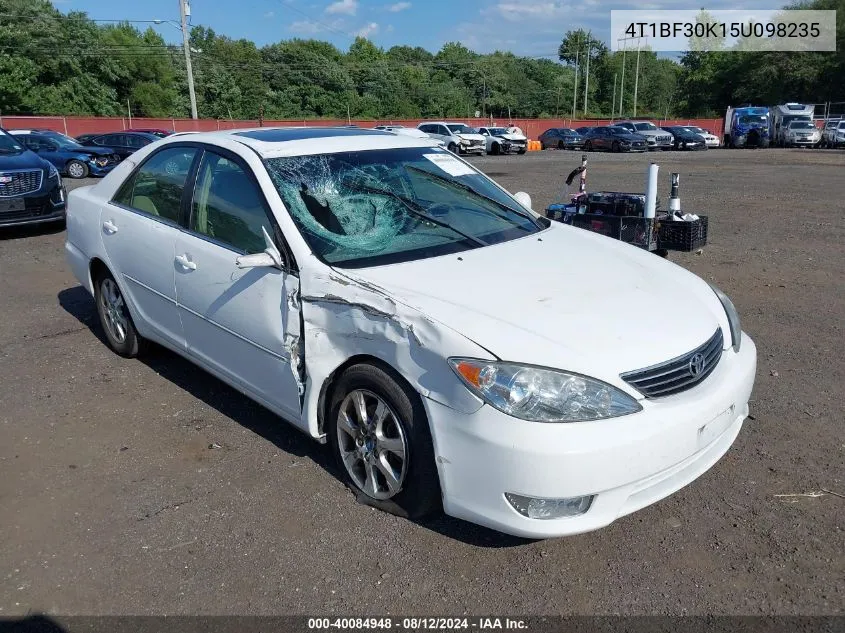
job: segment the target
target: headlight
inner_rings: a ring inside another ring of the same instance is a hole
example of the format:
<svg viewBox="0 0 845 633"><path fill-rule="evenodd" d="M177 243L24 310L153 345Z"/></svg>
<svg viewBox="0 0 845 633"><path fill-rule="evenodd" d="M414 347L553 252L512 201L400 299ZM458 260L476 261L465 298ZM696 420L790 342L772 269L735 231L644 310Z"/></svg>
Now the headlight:
<svg viewBox="0 0 845 633"><path fill-rule="evenodd" d="M56 178L60 179L60 177L59 173L57 169L54 165L50 164L48 166L48 179L51 179Z"/></svg>
<svg viewBox="0 0 845 633"><path fill-rule="evenodd" d="M470 144L470 139L460 138L460 143L463 144Z"/></svg>
<svg viewBox="0 0 845 633"><path fill-rule="evenodd" d="M728 319L733 349L738 352L740 350L742 333L739 315L734 305L727 295L711 283L711 287L721 302L725 310Z"/></svg>
<svg viewBox="0 0 845 633"><path fill-rule="evenodd" d="M449 364L458 376L471 391L493 407L506 414L523 420L541 422L577 422L616 417L638 412L643 409L635 399L617 388L595 379L565 371L510 363L463 358L450 358Z"/></svg>

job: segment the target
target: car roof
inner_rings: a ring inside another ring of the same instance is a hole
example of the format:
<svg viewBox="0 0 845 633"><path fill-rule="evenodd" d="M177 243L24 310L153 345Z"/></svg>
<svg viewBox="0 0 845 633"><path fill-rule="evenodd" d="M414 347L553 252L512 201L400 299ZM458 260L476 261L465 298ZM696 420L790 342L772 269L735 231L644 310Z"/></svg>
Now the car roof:
<svg viewBox="0 0 845 633"><path fill-rule="evenodd" d="M215 145L225 140L232 141L249 147L264 157L273 157L306 155L375 149L384 149L422 147L437 147L437 143L429 138L418 138L384 131L361 128L331 127L263 127L259 128L224 130L208 132L200 132L184 136L172 135L158 140L163 143L178 142L207 142Z"/></svg>
<svg viewBox="0 0 845 633"><path fill-rule="evenodd" d="M41 128L26 128L22 129L12 129L6 130L11 134L35 134L52 133L61 134L61 133L51 129Z"/></svg>

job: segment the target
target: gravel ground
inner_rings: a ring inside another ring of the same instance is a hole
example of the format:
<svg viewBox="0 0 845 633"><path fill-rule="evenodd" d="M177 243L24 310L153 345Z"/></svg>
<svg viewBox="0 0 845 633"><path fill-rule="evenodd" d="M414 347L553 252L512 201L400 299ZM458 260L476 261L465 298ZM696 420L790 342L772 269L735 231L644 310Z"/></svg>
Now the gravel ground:
<svg viewBox="0 0 845 633"><path fill-rule="evenodd" d="M701 254L671 254L671 259L716 283L733 298L760 353L751 418L731 451L710 472L673 496L595 533L550 541L522 541L446 517L421 525L358 505L338 479L324 449L234 391L169 352L157 348L143 360L123 360L104 346L91 299L75 282L65 262L61 229L0 231L0 429L0 614L359 614L845 614L845 498L836 495L783 497L778 495L828 490L845 494L845 439L842 432L843 332L845 317L845 152L774 149L650 155L590 155L589 189L642 191L648 161L661 162L661 190L668 189L668 171L680 171L684 209L710 215L710 242ZM539 210L560 197L563 177L580 162L578 153L550 151L522 156L481 158L474 161L511 191L526 190Z"/></svg>

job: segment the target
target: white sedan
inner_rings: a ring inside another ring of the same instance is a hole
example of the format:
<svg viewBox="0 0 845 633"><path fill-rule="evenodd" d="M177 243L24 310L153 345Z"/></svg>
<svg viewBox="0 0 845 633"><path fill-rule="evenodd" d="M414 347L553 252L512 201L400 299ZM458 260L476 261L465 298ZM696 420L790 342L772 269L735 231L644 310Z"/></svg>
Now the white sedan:
<svg viewBox="0 0 845 633"><path fill-rule="evenodd" d="M594 530L673 493L706 472L731 447L747 415L757 353L728 298L692 273L648 252L590 232L550 221L532 212L527 194L512 195L467 163L430 141L370 130L343 128L260 128L165 138L136 152L96 185L73 190L68 203L66 255L79 282L92 294L109 346L122 356L136 356L151 340L172 350L249 396L331 449L351 487L365 502L403 516L420 517L439 511L516 535L543 538Z"/></svg>

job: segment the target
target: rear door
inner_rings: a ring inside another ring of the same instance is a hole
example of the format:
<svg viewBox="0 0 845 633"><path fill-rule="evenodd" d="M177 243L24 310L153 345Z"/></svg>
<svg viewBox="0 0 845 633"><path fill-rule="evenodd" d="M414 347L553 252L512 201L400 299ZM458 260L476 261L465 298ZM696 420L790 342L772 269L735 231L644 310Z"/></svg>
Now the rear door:
<svg viewBox="0 0 845 633"><path fill-rule="evenodd" d="M188 229L177 237L175 254L176 295L189 353L210 370L284 417L294 421L300 418L300 394L299 353L301 325L298 301L299 281L292 257L283 255L283 266L240 269L235 262L242 255L261 253L268 247L267 239L279 253L287 253L283 239L262 191L249 166L237 155L216 147L205 149L195 176Z"/></svg>
<svg viewBox="0 0 845 633"><path fill-rule="evenodd" d="M182 212L190 168L199 150L194 146L168 146L149 156L124 183L110 202L102 207L100 213L101 234L110 269L125 295L130 301L137 328L142 335L180 349L185 347L181 323L176 305L175 282L175 241L181 230ZM172 169L171 165L181 165L180 169Z"/></svg>

